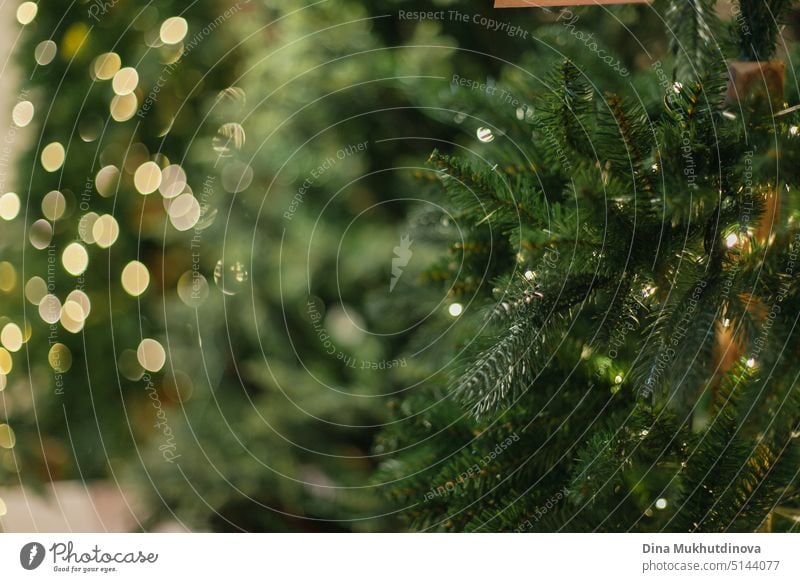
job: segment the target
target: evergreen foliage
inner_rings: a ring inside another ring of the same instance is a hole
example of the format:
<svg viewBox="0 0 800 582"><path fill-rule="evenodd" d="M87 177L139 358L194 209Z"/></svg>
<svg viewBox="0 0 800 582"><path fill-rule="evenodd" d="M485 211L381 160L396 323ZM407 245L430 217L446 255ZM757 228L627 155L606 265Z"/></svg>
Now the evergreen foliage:
<svg viewBox="0 0 800 582"><path fill-rule="evenodd" d="M596 46L614 53L632 71L642 63L626 27L651 28L662 21L649 5L617 7L597 21L574 24L561 13L521 11L512 18L535 39L525 43L482 26L394 19L396 10L429 10L422 0L307 2L297 7L266 2L158 3L146 6L119 0L94 19L90 2L40 12L22 32L23 98L36 108L28 129L18 128L22 152L14 185L24 209L0 230L0 328L16 324L26 339L17 353L0 352L4 421L16 439L0 459L1 482L41 487L52 481L106 479L134 491L146 509L132 513L143 530L174 520L194 529L277 531L375 530L394 527L396 514L412 529L455 531L737 531L797 529L800 401L796 388L797 316L800 311L797 110L766 118L762 107L731 107L725 100L725 59L736 46L747 61L772 59L791 1L740 1L741 21L720 23L714 0L664 1L676 74L655 67L626 77L568 35L597 27ZM134 175L145 162L181 166L188 179L184 194L202 205L195 227L181 230L171 218L169 194L141 192ZM111 115L122 100L97 59L110 52L137 71L136 103L143 115ZM402 234L414 240L415 260L390 297L386 292L389 253ZM166 350L164 365L146 372L136 351L142 338L156 338ZM122 268L135 259L150 273L148 289L135 295L122 286ZM166 16L181 14L189 34L181 43L162 43L159 29ZM56 323L43 321L41 284L61 302L77 297ZM74 242L86 248L89 266L77 276L64 269L63 251ZM298 190L338 149L364 142L369 146L336 162L336 169ZM756 235L768 197L777 193L782 206L768 239ZM113 216L119 230L112 244L97 245L92 226L99 215ZM65 145L65 160L54 173L42 168L42 148L53 141ZM489 88L507 88L514 104L450 81L456 75ZM494 15L486 1L465 6L436 0L434 7ZM409 364L381 373L359 364L391 361L404 349ZM82 290L92 306L82 323L69 319L82 305ZM666 35L655 34L652 54L666 50ZM64 196L61 209L43 201L55 190ZM413 206L410 193L441 205ZM438 308L443 291L457 315ZM411 338L392 332L420 327ZM387 332L380 341L362 329ZM322 333L338 347L332 357ZM111 167L108 185L97 172Z"/></svg>
<svg viewBox="0 0 800 582"><path fill-rule="evenodd" d="M741 59L753 61L767 61L771 59L779 48L779 30L792 4L792 0L738 0L738 10L741 20L738 24L737 36Z"/></svg>
<svg viewBox="0 0 800 582"><path fill-rule="evenodd" d="M450 301L465 305L450 355L435 353L435 386L407 398L398 409L407 422L390 426L380 437L376 450L397 452L377 474L412 529L462 531L793 531L798 504L798 445L800 413L794 355L800 347L796 327L800 300L796 260L800 242L796 155L797 113L766 117L757 104L744 102L734 114L725 100L725 72L714 55L707 66L657 81L662 94L644 100L641 94L600 94L575 64L563 61L542 85L531 85L529 114L517 115L487 105L476 125L503 129L479 143L473 156L434 153L431 160L449 215L457 218L454 240L486 240L490 250L475 258L466 243L455 245L463 257L433 268ZM674 3L671 16L699 53L711 50L711 2ZM781 215L774 219L762 213L768 196L781 197ZM755 232L762 221L771 221L771 235L764 241ZM733 366L725 364L724 354L736 356Z"/></svg>
<svg viewBox="0 0 800 582"><path fill-rule="evenodd" d="M718 45L721 41L720 28L721 24L716 11L717 0L669 0L666 12L666 22L672 51L678 56L678 62L682 67L682 71L691 73L704 70L709 64L719 60L720 52Z"/></svg>

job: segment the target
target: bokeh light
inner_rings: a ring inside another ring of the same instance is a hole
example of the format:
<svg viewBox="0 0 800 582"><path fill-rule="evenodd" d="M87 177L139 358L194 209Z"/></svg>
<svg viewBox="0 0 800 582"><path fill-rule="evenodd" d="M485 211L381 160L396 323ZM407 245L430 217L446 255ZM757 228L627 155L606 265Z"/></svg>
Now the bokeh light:
<svg viewBox="0 0 800 582"><path fill-rule="evenodd" d="M20 210L20 200L18 195L13 192L9 192L0 196L0 218L9 221L17 217Z"/></svg>
<svg viewBox="0 0 800 582"><path fill-rule="evenodd" d="M77 242L73 242L66 247L62 254L62 263L66 271L72 275L77 276L82 274L88 266L89 258L88 254L84 246Z"/></svg>
<svg viewBox="0 0 800 582"><path fill-rule="evenodd" d="M25 100L26 101L21 101L15 105L12 111L12 120L16 126L21 128L27 126L32 120L35 112L35 108L32 102Z"/></svg>
<svg viewBox="0 0 800 582"><path fill-rule="evenodd" d="M117 220L111 215L105 214L98 217L92 227L92 234L97 245L101 248L108 248L115 243L119 235L119 226Z"/></svg>
<svg viewBox="0 0 800 582"><path fill-rule="evenodd" d="M73 359L71 350L63 343L58 342L53 344L48 353L48 362L53 370L54 372L62 374L68 372L72 366Z"/></svg>
<svg viewBox="0 0 800 582"><path fill-rule="evenodd" d="M134 177L134 185L139 192L146 195L155 192L160 186L162 178L161 168L154 162L150 161L144 163L137 168Z"/></svg>
<svg viewBox="0 0 800 582"><path fill-rule="evenodd" d="M24 25L30 24L35 18L38 12L38 7L37 3L29 1L21 3L18 8L16 14L17 21L21 24Z"/></svg>
<svg viewBox="0 0 800 582"><path fill-rule="evenodd" d="M129 262L124 268L121 275L121 280L123 288L129 295L138 296L142 294L148 287L150 280L150 275L146 266L140 262L135 260Z"/></svg>
<svg viewBox="0 0 800 582"><path fill-rule="evenodd" d="M185 37L188 31L188 23L183 17L169 17L161 24L159 37L164 44L175 44L181 42Z"/></svg>
<svg viewBox="0 0 800 582"><path fill-rule="evenodd" d="M112 81L112 87L114 92L118 95L126 95L132 93L137 88L139 81L139 75L135 68L131 67L125 67L118 70L114 75Z"/></svg>
<svg viewBox="0 0 800 582"><path fill-rule="evenodd" d="M158 341L150 338L146 338L141 341L136 352L139 364L146 370L152 372L157 372L162 369L166 361L166 354L164 349Z"/></svg>
<svg viewBox="0 0 800 582"><path fill-rule="evenodd" d="M11 352L15 352L19 350L23 343L23 336L22 331L19 326L13 323L9 323L4 326L0 332L0 342L2 346Z"/></svg>
<svg viewBox="0 0 800 582"><path fill-rule="evenodd" d="M118 54L112 52L104 53L95 58L92 67L94 75L98 80L108 80L113 78L121 68L121 60Z"/></svg>
<svg viewBox="0 0 800 582"><path fill-rule="evenodd" d="M65 160L65 150L62 144L58 142L52 142L43 148L41 155L41 164L44 169L49 172L54 172L61 168Z"/></svg>

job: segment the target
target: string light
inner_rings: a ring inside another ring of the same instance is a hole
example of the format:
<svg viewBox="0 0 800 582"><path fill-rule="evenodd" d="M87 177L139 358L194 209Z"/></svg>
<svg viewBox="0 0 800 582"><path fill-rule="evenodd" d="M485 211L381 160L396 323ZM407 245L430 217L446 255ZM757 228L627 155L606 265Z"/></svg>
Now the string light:
<svg viewBox="0 0 800 582"><path fill-rule="evenodd" d="M463 306L459 303L452 303L448 308L449 314L453 317L457 317L461 315L463 311Z"/></svg>
<svg viewBox="0 0 800 582"><path fill-rule="evenodd" d="M56 372L62 374L67 372L71 368L72 362L72 355L70 349L62 343L55 343L48 352L48 361L52 369Z"/></svg>
<svg viewBox="0 0 800 582"><path fill-rule="evenodd" d="M0 218L7 221L13 220L18 215L21 205L19 197L15 192L9 192L0 196Z"/></svg>
<svg viewBox="0 0 800 582"><path fill-rule="evenodd" d="M16 443L16 437L14 432L12 428L7 424L3 423L4 424L0 424L0 447L7 449L10 449L14 447Z"/></svg>
<svg viewBox="0 0 800 582"><path fill-rule="evenodd" d="M34 51L34 57L37 63L41 66L45 66L51 63L57 53L57 46L55 42L51 40L45 40L38 44Z"/></svg>
<svg viewBox="0 0 800 582"><path fill-rule="evenodd" d="M162 369L166 361L166 354L162 345L156 340L149 338L144 338L138 346L136 354L139 364L146 370L152 372L157 372Z"/></svg>
<svg viewBox="0 0 800 582"><path fill-rule="evenodd" d="M125 95L133 92L138 85L139 79L138 72L133 67L125 67L116 72L112 80L112 87L116 95Z"/></svg>
<svg viewBox="0 0 800 582"><path fill-rule="evenodd" d="M92 228L92 235L97 245L101 248L107 248L115 243L119 234L119 225L115 218L111 215L105 214L97 218Z"/></svg>
<svg viewBox="0 0 800 582"><path fill-rule="evenodd" d="M161 184L162 176L161 170L158 165L151 160L140 165L136 170L134 176L134 184L136 188L140 193L145 195L150 194L157 190Z"/></svg>
<svg viewBox="0 0 800 582"><path fill-rule="evenodd" d="M0 374L7 375L11 373L13 369L13 360L11 355L6 348L0 347Z"/></svg>
<svg viewBox="0 0 800 582"><path fill-rule="evenodd" d="M112 117L115 121L120 122L128 121L130 119L134 116L138 108L138 101L137 96L133 93L129 93L124 95L117 95L113 97L109 106L109 110Z"/></svg>
<svg viewBox="0 0 800 582"><path fill-rule="evenodd" d="M38 311L40 316L43 321L49 324L54 324L60 320L62 308L61 302L54 294L49 294L43 297L38 306Z"/></svg>
<svg viewBox="0 0 800 582"><path fill-rule="evenodd" d="M64 309L70 311L71 316L81 321L85 320L88 316L91 310L91 302L86 293L78 289L72 291L67 295L64 306Z"/></svg>
<svg viewBox="0 0 800 582"><path fill-rule="evenodd" d="M34 116L35 108L31 101L21 101L12 109L12 120L17 127L25 127L30 123Z"/></svg>
<svg viewBox="0 0 800 582"><path fill-rule="evenodd" d="M162 23L159 33L160 39L164 44L176 44L184 39L188 31L188 23L183 17L170 17Z"/></svg>
<svg viewBox="0 0 800 582"><path fill-rule="evenodd" d="M63 328L71 333L79 333L83 328L85 320L82 307L76 301L66 301L63 306L61 311L60 322Z"/></svg>
<svg viewBox="0 0 800 582"><path fill-rule="evenodd" d="M108 165L100 169L96 175L95 180L95 186L99 194L105 198L112 196L116 192L120 179L120 171L116 166Z"/></svg>
<svg viewBox="0 0 800 582"><path fill-rule="evenodd" d="M493 134L491 129L485 127L481 127L476 130L477 139L483 143L489 143L494 141L495 137Z"/></svg>
<svg viewBox="0 0 800 582"><path fill-rule="evenodd" d="M24 291L26 299L32 304L37 306L47 294L47 284L40 276L35 276L28 280L25 286Z"/></svg>
<svg viewBox="0 0 800 582"><path fill-rule="evenodd" d="M0 343L11 352L15 352L19 350L23 343L23 339L22 330L15 323L9 323L5 325L0 333Z"/></svg>
<svg viewBox="0 0 800 582"><path fill-rule="evenodd" d="M122 272L121 279L123 288L130 296L140 296L147 288L150 281L150 275L146 266L138 261L131 261L125 267Z"/></svg>
<svg viewBox="0 0 800 582"><path fill-rule="evenodd" d="M34 2L28 1L23 3L18 7L16 15L17 20L20 24L25 25L30 24L35 18L38 12L38 5Z"/></svg>
<svg viewBox="0 0 800 582"><path fill-rule="evenodd" d="M3 260L0 264L0 291L7 293L12 291L16 287L17 277L17 273L15 267L9 262Z"/></svg>
<svg viewBox="0 0 800 582"><path fill-rule="evenodd" d="M80 218L78 228L79 237L80 237L82 241L88 244L95 244L95 239L92 231L95 223L100 216L94 212L88 212Z"/></svg>
<svg viewBox="0 0 800 582"><path fill-rule="evenodd" d="M89 259L88 254L84 246L79 243L75 242L68 245L64 250L62 254L62 264L67 272L74 276L80 276L87 268Z"/></svg>
<svg viewBox="0 0 800 582"><path fill-rule="evenodd" d="M99 55L94 61L92 65L92 71L94 76L99 80L107 80L112 79L121 68L121 59L118 54L111 52Z"/></svg>
<svg viewBox="0 0 800 582"><path fill-rule="evenodd" d="M65 156L65 150L62 144L58 142L52 142L43 149L41 155L41 163L43 168L48 172L54 172L61 168L64 162Z"/></svg>
<svg viewBox="0 0 800 582"><path fill-rule="evenodd" d="M41 207L42 213L49 221L55 221L62 218L66 210L66 198L60 191L54 190L47 193L42 200Z"/></svg>

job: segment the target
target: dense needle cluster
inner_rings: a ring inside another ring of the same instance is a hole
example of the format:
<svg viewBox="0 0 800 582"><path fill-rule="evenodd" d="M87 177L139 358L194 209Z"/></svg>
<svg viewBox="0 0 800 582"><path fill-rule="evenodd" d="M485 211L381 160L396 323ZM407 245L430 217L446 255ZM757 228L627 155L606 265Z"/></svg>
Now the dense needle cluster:
<svg viewBox="0 0 800 582"><path fill-rule="evenodd" d="M407 398L400 411L415 420L383 434L378 448L399 451L384 467L379 479L392 483L391 495L413 528L455 531L720 531L791 530L797 526L800 404L795 360L800 346L796 327L800 301L796 115L792 113L766 114L756 101L726 102L724 69L711 58L707 66L672 78L656 67L647 78L662 88L653 100L636 93L600 95L585 72L567 60L543 84L529 87L531 98L523 113L502 110L482 111L483 126L489 118L497 137L471 157L434 152L430 161L452 216L458 220L449 257L431 269L431 280L442 281L455 301L468 305L452 352L437 363L451 375L440 374L437 386ZM671 10L682 26L691 17L694 38L708 54L719 23L704 14L714 3L678 3ZM514 443L487 463L477 462L511 436Z"/></svg>

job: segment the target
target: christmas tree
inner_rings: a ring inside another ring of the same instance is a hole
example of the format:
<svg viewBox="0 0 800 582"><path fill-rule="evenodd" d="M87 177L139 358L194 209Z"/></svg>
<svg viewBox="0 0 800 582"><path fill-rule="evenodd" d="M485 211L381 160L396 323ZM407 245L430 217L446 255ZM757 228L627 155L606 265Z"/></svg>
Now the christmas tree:
<svg viewBox="0 0 800 582"><path fill-rule="evenodd" d="M0 191L0 395L0 482L44 487L57 480L108 480L130 496L130 527L150 530L173 520L190 529L269 531L342 531L398 528L460 530L790 530L795 522L798 412L791 357L797 299L795 151L798 97L777 57L793 50L779 34L790 1L740 1L728 18L709 0L587 9L494 11L488 1L307 2L292 6L256 0L185 4L164 0L146 6L120 1L82 2L57 11L24 1L16 14L24 42L17 53L24 80L12 113L17 170Z"/></svg>
<svg viewBox="0 0 800 582"><path fill-rule="evenodd" d="M418 334L418 347L441 337L417 372L429 386L401 400L395 422L380 436L376 451L394 453L377 476L412 529L451 531L792 531L797 525L800 410L794 355L800 347L795 329L800 305L797 164L798 109L784 106L782 67L767 62L785 42L777 33L791 2L739 2L732 21L718 18L714 1L655 3L667 24L672 53L610 89L588 54L558 63L542 82L510 71L505 78L525 99L519 107L504 106L465 91L458 95L473 145L457 153L433 151L428 175L437 181L441 210L428 210L415 236L448 242L447 254L428 270L429 293L444 293L450 307ZM755 81L743 80L756 67Z"/></svg>
<svg viewBox="0 0 800 582"><path fill-rule="evenodd" d="M163 307L179 295L189 304L204 298L212 272L194 273L189 237L214 223L214 208L208 202L211 165L201 158L184 155L211 100L229 102L239 58L234 46L236 22L247 17L247 2L194 5L186 11L181 3L168 1L146 6L121 1L81 3L55 8L24 1L15 12L22 42L16 52L21 81L12 113L16 165L4 187L0 241L4 256L1 295L3 428L11 435L5 442L0 477L4 484L20 484L47 492L52 481L109 479L119 486L126 460L138 457L138 447L154 439L164 446L165 458L175 454L174 439L162 418L191 394L193 381L182 366L167 364L170 348ZM227 53L227 67L213 66ZM181 323L191 324L187 313Z"/></svg>

